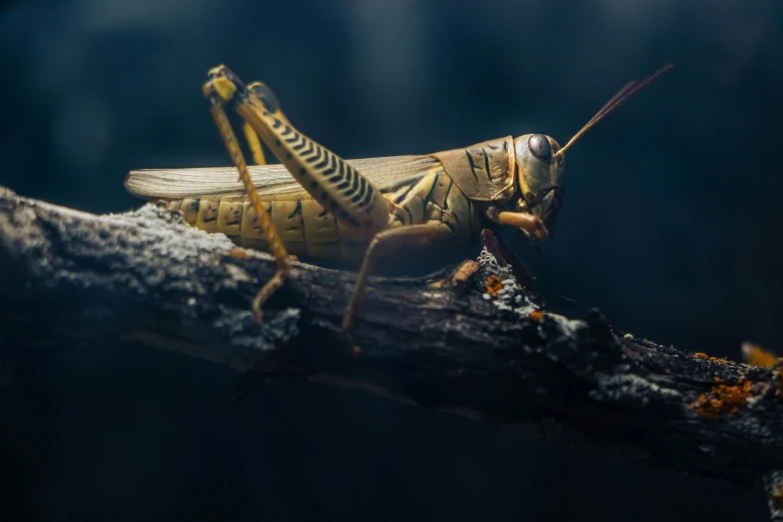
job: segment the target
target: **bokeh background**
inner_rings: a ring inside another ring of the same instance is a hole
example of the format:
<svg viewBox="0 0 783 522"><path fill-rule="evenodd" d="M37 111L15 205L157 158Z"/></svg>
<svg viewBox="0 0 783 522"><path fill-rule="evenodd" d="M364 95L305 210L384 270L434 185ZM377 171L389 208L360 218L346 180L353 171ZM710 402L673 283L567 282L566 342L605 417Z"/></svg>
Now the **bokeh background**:
<svg viewBox="0 0 783 522"><path fill-rule="evenodd" d="M262 79L276 91L288 116L301 130L346 157L426 153L511 134L546 132L564 143L617 89L671 61L675 68L587 134L568 154L568 191L555 238L544 246L544 260L529 260L544 291L600 308L617 327L659 342L737 360L742 340L783 349L783 280L781 146L783 60L783 4L778 0L547 0L319 0L242 2L237 0L6 0L0 9L0 183L24 195L95 212L118 212L140 205L123 190L124 174L137 167L226 165L228 161L199 90L209 67L224 62L247 80ZM763 496L724 484L611 461L567 455L502 429L392 403L374 397L304 384L269 385L238 405L228 399L236 375L225 369L173 355L126 347L82 345L36 364L0 407L3 480L14 482L3 507L26 509L30 520L62 521L441 520L762 521L768 517Z"/></svg>

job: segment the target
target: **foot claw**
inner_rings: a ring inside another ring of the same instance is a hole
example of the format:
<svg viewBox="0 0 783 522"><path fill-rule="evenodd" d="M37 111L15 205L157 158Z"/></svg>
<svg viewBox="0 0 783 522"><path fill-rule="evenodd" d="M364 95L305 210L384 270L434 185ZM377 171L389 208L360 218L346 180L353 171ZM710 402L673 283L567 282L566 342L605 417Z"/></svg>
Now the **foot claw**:
<svg viewBox="0 0 783 522"><path fill-rule="evenodd" d="M354 343L353 337L349 331L343 331L344 338L347 346L348 350L352 357L356 357L360 354L361 350L359 346Z"/></svg>
<svg viewBox="0 0 783 522"><path fill-rule="evenodd" d="M342 326L342 333L348 348L352 356L357 357L361 350L354 342L352 333L353 323L353 315L349 312L343 317Z"/></svg>

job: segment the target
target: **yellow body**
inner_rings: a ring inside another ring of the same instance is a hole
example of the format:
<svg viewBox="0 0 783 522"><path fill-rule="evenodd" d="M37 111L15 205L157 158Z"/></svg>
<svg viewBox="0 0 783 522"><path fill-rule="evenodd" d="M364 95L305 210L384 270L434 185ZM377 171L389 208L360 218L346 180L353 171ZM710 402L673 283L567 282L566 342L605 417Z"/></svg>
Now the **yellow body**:
<svg viewBox="0 0 783 522"><path fill-rule="evenodd" d="M316 261L341 261L356 263L362 260L370 239L344 224L316 200L306 194L272 197L261 194L261 200L287 251L300 258ZM422 224L432 221L440 221L453 225L453 234L444 244L449 252L475 244L482 225L480 210L455 184L442 168L436 167L400 185L381 189L381 194L403 208L408 215L408 224ZM267 251L269 247L247 197L200 196L166 200L170 209L180 210L189 224L206 231L224 233L240 246Z"/></svg>

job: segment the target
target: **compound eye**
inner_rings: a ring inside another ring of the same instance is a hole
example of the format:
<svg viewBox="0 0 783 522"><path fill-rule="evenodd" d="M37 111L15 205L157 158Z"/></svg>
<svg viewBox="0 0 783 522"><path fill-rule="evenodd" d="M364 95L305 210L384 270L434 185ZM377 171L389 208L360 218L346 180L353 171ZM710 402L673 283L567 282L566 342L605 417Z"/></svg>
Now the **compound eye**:
<svg viewBox="0 0 783 522"><path fill-rule="evenodd" d="M533 134L528 140L528 147L532 154L539 159L547 161L552 157L552 151L551 144L546 136L539 134Z"/></svg>

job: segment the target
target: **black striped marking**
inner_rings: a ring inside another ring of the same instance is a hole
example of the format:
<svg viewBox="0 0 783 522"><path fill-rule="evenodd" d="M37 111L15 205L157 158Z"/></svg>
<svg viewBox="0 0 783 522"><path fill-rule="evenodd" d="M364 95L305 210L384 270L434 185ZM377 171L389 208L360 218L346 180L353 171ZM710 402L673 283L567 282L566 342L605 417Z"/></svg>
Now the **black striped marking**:
<svg viewBox="0 0 783 522"><path fill-rule="evenodd" d="M296 206L292 213L286 218L290 219L298 215L302 214L303 210L301 201L296 201Z"/></svg>
<svg viewBox="0 0 783 522"><path fill-rule="evenodd" d="M471 168L471 172L475 179L478 184L478 176L476 172L476 166L473 160L472 154L466 148L465 153L466 155Z"/></svg>
<svg viewBox="0 0 783 522"><path fill-rule="evenodd" d="M489 160L489 155L482 148L482 153L484 157L485 169L488 180L491 182L492 180L490 165Z"/></svg>
<svg viewBox="0 0 783 522"><path fill-rule="evenodd" d="M359 210L371 210L371 205L374 195L374 188L352 166L336 155L319 144L305 137L289 125L284 124L279 118L272 116L272 127L278 131L281 138L291 149L299 154L301 159L315 170L320 171L324 176L324 181L330 184L347 199L356 205ZM339 204L327 197L322 193L320 198L327 207L338 209ZM298 171L299 176L304 177L308 174L305 169L301 167ZM310 187L315 188L312 182ZM290 160L290 154L286 157Z"/></svg>
<svg viewBox="0 0 783 522"><path fill-rule="evenodd" d="M448 200L451 190L454 184L454 183L452 179L447 177L448 184L443 200L442 208L445 212L449 209Z"/></svg>
<svg viewBox="0 0 783 522"><path fill-rule="evenodd" d="M284 123L274 114L268 111L264 115L271 120L271 126L277 136L275 140L275 147L286 147L286 162L296 161L298 165L296 172L301 180L307 179L309 173L304 164L316 171L320 171L324 178L323 182L333 187L360 210L366 210L368 214L372 211L372 203L375 189L355 169L341 158L319 144L301 134L289 124ZM329 196L325 189L316 194L320 184L317 180L310 179L309 191L327 211L337 212L340 220L355 227L360 227L360 223L344 210L340 210L340 204ZM298 153L299 160L294 160L291 151ZM298 205L293 215L301 210ZM368 226L373 224L368 221Z"/></svg>

